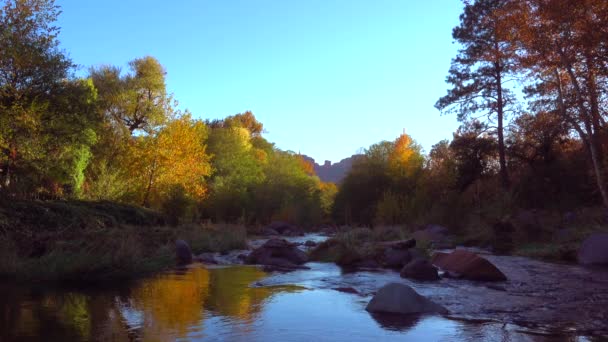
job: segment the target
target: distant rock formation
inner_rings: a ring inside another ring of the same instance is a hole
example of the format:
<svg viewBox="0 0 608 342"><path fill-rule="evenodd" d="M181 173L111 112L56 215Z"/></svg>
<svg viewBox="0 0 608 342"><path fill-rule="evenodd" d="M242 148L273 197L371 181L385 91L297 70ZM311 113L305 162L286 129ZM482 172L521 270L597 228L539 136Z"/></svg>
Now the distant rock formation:
<svg viewBox="0 0 608 342"><path fill-rule="evenodd" d="M355 159L362 155L354 155L348 158L342 159L340 162L332 164L330 160L326 160L323 165L317 164L314 159L305 155L301 155L302 158L312 163L314 167L314 170L318 177L324 182L332 182L337 184L341 182L350 170Z"/></svg>

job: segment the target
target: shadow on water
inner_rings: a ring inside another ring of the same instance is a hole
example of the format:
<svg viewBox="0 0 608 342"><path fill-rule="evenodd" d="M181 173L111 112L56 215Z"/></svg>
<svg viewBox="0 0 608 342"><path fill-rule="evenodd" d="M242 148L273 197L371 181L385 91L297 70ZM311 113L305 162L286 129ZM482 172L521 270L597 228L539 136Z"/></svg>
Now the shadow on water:
<svg viewBox="0 0 608 342"><path fill-rule="evenodd" d="M406 316L386 313L370 313L371 317L383 328L388 330L399 331L405 331L409 330L414 327L420 322L423 317L420 315L410 315Z"/></svg>

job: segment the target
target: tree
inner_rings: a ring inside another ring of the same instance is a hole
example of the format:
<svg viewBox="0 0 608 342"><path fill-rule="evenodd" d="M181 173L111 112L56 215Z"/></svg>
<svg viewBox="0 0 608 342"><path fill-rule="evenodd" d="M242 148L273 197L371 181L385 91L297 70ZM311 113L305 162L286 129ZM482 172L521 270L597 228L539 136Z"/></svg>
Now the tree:
<svg viewBox="0 0 608 342"><path fill-rule="evenodd" d="M101 109L108 118L114 122L115 128L125 130L131 135L135 132L140 131L152 133L154 129L165 122L172 112L172 103L171 98L166 91L165 78L166 72L158 60L150 56L142 57L128 62L131 72L121 77L119 68L112 66L103 66L90 69L90 75L99 91Z"/></svg>
<svg viewBox="0 0 608 342"><path fill-rule="evenodd" d="M252 189L264 179L263 168L266 157L261 156L251 142L251 134L247 129L240 127L217 127L210 130L208 142L208 150L212 157L213 174L210 179L210 198L204 205L208 215L216 219L231 221L248 216L252 206Z"/></svg>
<svg viewBox="0 0 608 342"><path fill-rule="evenodd" d="M456 112L460 121L464 121L472 116L477 120L477 115L481 113L487 116L489 122L496 122L501 182L504 189L508 189L510 181L507 168L504 137L504 123L507 113L513 109L514 97L505 84L509 81L508 77L514 70L515 45L511 38L508 24L505 20L504 14L509 0L476 0L472 3L465 1L464 13L460 17L460 25L453 29L453 38L462 45L457 56L452 60L452 64L446 81L453 86L444 97L440 98L435 105L440 111Z"/></svg>
<svg viewBox="0 0 608 342"><path fill-rule="evenodd" d="M509 18L520 45L519 59L521 66L535 82L527 88L527 95L533 100L532 105L538 109L557 114L573 129L577 132L584 144L592 164L597 186L605 207L608 208L608 194L604 179L603 154L600 138L605 127L607 112L606 99L608 95L608 29L606 25L608 18L608 2L600 0L571 1L563 0L528 0L516 2L517 6Z"/></svg>
<svg viewBox="0 0 608 342"><path fill-rule="evenodd" d="M135 137L130 150L130 162L125 177L130 180L131 200L144 206L158 208L162 205L163 200L178 187L184 190L187 196L194 201L201 201L205 198L207 191L206 179L211 173L210 157L207 153L205 142L208 134L207 129L203 122L191 119L190 114L185 114L168 122L157 134Z"/></svg>
<svg viewBox="0 0 608 342"><path fill-rule="evenodd" d="M67 77L73 65L71 61L59 48L58 36L59 28L53 25L60 12L53 0L7 0L0 9L0 72L0 174L2 178L0 189L8 189L16 174L28 168L27 161L37 157L40 152L33 144L35 137L40 136L43 126L42 119L50 98Z"/></svg>

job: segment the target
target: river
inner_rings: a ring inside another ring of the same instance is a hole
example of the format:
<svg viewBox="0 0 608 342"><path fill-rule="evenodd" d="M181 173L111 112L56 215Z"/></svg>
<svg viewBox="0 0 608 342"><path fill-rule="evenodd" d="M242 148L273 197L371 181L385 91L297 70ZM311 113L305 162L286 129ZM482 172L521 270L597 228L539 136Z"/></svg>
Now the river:
<svg viewBox="0 0 608 342"><path fill-rule="evenodd" d="M447 279L432 283L419 283L400 278L396 271L373 271L345 272L334 264L308 263L310 269L286 273L266 273L256 266L206 266L198 264L139 280L110 286L79 288L54 288L8 284L0 285L0 341L304 341L596 341L608 336L608 271L604 269L591 269L570 265L558 265L516 257L485 255L509 277L509 281L497 284L477 283L463 280ZM447 307L451 313L446 316L412 316L408 317L371 315L363 309L377 289L390 281L403 282L415 288L418 292ZM336 291L337 287L349 287L359 292L354 294Z"/></svg>

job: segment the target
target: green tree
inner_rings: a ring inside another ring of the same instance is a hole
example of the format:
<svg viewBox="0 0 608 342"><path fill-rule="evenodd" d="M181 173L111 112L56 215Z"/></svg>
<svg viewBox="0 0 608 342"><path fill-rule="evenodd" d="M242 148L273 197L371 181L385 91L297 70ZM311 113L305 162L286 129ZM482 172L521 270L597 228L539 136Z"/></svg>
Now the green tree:
<svg viewBox="0 0 608 342"><path fill-rule="evenodd" d="M150 133L165 122L172 112L172 98L166 91L165 77L166 73L162 65L154 57L148 56L135 59L129 62L130 72L121 77L119 68L112 66L103 66L90 69L90 75L99 91L101 109L108 118L114 122L115 127L126 130L130 135L138 131Z"/></svg>
<svg viewBox="0 0 608 342"><path fill-rule="evenodd" d="M60 12L53 0L11 0L5 1L0 10L0 173L2 177L0 188L7 189L18 174L22 174L32 166L28 161L40 158L40 144L36 142L36 138L43 135L44 121L43 117L49 105L50 99L68 76L73 65L71 61L59 48L58 35L60 30L54 24Z"/></svg>

